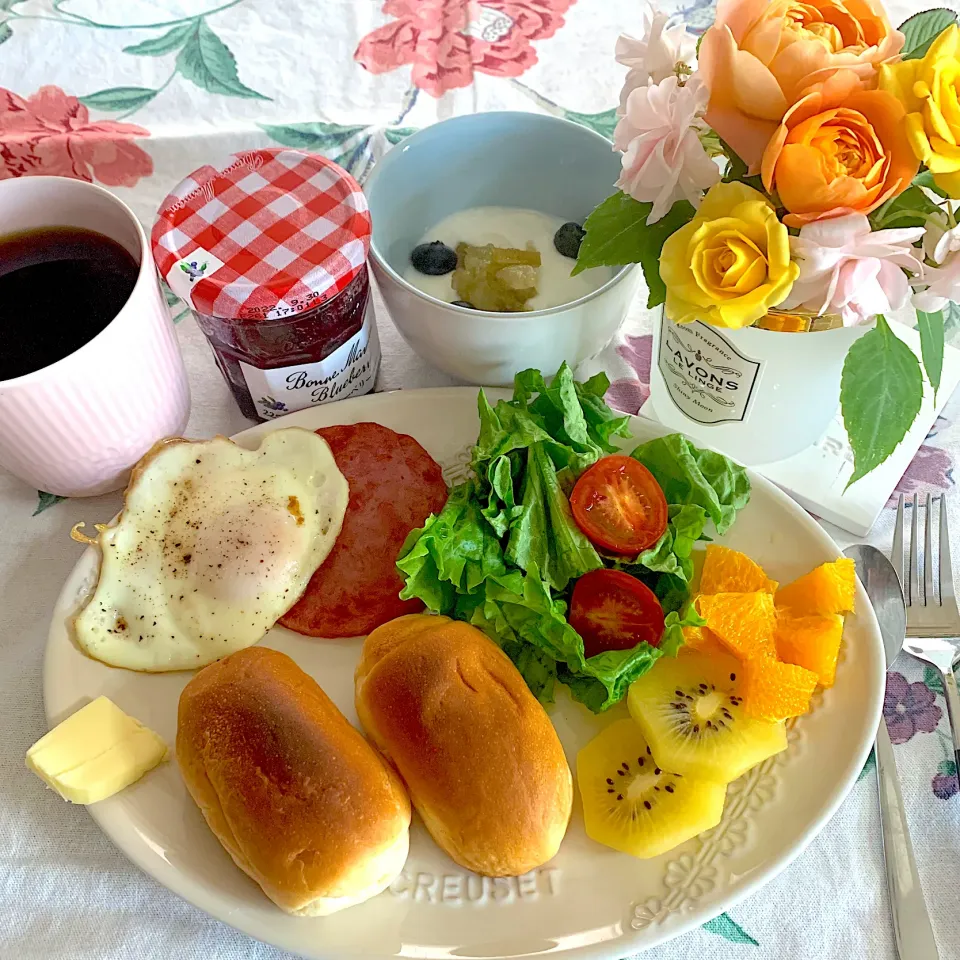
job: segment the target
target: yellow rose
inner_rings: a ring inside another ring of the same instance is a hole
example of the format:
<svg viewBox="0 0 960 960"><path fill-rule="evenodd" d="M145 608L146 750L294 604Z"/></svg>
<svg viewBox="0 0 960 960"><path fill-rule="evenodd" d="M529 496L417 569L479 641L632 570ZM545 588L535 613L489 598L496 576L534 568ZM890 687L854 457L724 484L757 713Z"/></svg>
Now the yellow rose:
<svg viewBox="0 0 960 960"><path fill-rule="evenodd" d="M914 153L933 173L936 184L954 198L960 198L960 92L960 30L955 23L943 31L932 44L924 58L879 67L879 86L899 99L907 110L906 132Z"/></svg>
<svg viewBox="0 0 960 960"><path fill-rule="evenodd" d="M799 266L791 261L788 231L778 220L773 206L761 193L739 182L717 184L707 193L694 219L669 237L661 251L659 273L666 287L665 313L669 319L681 323L702 320L719 327L740 328L753 324L787 297L799 273Z"/></svg>

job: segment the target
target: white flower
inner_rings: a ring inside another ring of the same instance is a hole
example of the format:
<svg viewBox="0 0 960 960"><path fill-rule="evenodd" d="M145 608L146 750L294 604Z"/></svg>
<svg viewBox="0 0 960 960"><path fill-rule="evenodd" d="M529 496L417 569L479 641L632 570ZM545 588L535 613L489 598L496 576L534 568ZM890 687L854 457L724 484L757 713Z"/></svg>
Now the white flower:
<svg viewBox="0 0 960 960"><path fill-rule="evenodd" d="M659 11L653 4L648 4L648 8L644 13L644 33L640 40L624 34L619 37L616 44L615 55L617 62L629 68L621 93L619 115L624 115L629 94L635 89L660 82L675 73L678 63L690 66L695 56L697 38L688 32L683 24L667 29L668 15Z"/></svg>
<svg viewBox="0 0 960 960"><path fill-rule="evenodd" d="M946 214L941 211L930 215L927 220L923 242L923 249L926 256L936 264L942 264L950 253L960 250L960 227L949 228Z"/></svg>
<svg viewBox="0 0 960 960"><path fill-rule="evenodd" d="M699 135L707 126L700 118L710 95L699 77L695 76L682 85L674 74L657 84L635 89L628 97L625 114L618 123L614 135L614 148L623 152L621 177L615 185L639 201L654 204L646 222L651 225L667 214L675 201L686 197L694 206L699 205L703 192L720 180L720 170L703 147Z"/></svg>
<svg viewBox="0 0 960 960"><path fill-rule="evenodd" d="M924 235L923 227L872 231L867 217L861 214L849 214L841 217L813 222L801 228L799 236L791 239L791 254L800 267L800 274L783 306L788 309L803 308L821 314L839 314L847 327L865 322L880 314L887 314L905 304L910 292L910 285L905 271L918 276L924 269L912 245Z"/></svg>
<svg viewBox="0 0 960 960"><path fill-rule="evenodd" d="M944 213L928 218L923 244L925 254L935 265L925 267L921 278L913 282L914 287L918 288L913 297L913 304L916 309L931 313L941 310L948 301L960 301L960 227L949 228Z"/></svg>

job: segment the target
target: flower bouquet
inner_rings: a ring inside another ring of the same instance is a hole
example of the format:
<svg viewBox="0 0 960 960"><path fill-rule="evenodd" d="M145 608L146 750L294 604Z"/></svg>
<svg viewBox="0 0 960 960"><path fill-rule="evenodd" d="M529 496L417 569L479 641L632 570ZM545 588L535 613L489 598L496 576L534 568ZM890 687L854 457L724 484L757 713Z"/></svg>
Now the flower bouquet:
<svg viewBox="0 0 960 960"><path fill-rule="evenodd" d="M878 0L719 0L715 22L698 41L681 26L667 27L667 16L651 9L642 38L620 37L616 60L628 67L613 144L623 155L618 190L588 217L575 271L598 265L640 263L649 289L648 307L663 305L666 320L681 324L699 320L723 329L765 324L773 311L832 318L842 326L871 325L846 353L839 390L841 409L854 457L853 483L884 461L901 441L921 408L924 374L935 392L941 382L945 322L960 317L960 235L952 201L960 198L960 30L955 13L942 8L919 13L894 30ZM916 312L923 366L884 318L911 302Z"/></svg>

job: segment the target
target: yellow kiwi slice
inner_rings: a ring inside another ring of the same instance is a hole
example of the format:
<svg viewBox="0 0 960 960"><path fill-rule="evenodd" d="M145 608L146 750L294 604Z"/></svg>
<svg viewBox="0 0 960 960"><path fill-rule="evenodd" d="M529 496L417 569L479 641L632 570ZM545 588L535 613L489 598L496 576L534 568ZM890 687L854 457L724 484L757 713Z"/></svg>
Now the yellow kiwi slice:
<svg viewBox="0 0 960 960"><path fill-rule="evenodd" d="M741 698L738 694L738 682L741 665L736 659L715 653L690 652L679 658L663 657L643 676L631 685L628 695L629 710L644 734L659 765L690 777L727 783L739 777L750 768L788 747L784 723L752 719L745 715Z"/></svg>
<svg viewBox="0 0 960 960"><path fill-rule="evenodd" d="M594 841L642 859L658 856L717 824L721 818L726 788L724 784L685 778L658 767L638 725L633 720L625 719L611 724L577 754L577 777L583 803L586 832Z"/></svg>

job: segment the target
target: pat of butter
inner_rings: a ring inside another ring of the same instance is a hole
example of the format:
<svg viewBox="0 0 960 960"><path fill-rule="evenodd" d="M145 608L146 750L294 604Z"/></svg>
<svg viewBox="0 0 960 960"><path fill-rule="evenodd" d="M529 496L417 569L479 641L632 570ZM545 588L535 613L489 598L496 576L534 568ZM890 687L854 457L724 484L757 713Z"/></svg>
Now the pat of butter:
<svg viewBox="0 0 960 960"><path fill-rule="evenodd" d="M92 804L113 795L136 781L166 758L168 747L158 735L125 713L106 697L100 696L69 717L35 743L27 752L26 765L67 801L83 804Z"/></svg>

